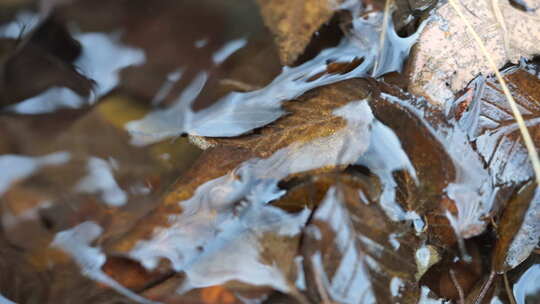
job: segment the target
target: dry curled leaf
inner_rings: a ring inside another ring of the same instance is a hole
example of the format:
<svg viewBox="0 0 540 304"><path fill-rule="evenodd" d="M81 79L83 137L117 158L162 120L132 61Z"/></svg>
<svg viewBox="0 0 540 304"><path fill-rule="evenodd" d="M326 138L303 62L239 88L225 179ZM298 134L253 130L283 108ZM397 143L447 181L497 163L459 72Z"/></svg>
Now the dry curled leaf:
<svg viewBox="0 0 540 304"><path fill-rule="evenodd" d="M464 113L460 122L462 127L466 129L478 152L486 164L494 183L499 186L498 196L505 204L500 203L494 207L493 213L502 212L497 229L499 237L494 255L493 268L496 272L502 272L514 268L529 256L538 242L540 237L539 204L536 192L536 185L531 184L516 192L513 199L506 201L510 195L517 187L533 178L534 174L524 145L516 123L499 84L490 79L471 86L476 93L469 107L468 111ZM540 82L538 78L521 69L514 68L506 72L505 77L536 145L540 142L540 129L538 125L538 121L540 114L540 95L538 89Z"/></svg>
<svg viewBox="0 0 540 304"><path fill-rule="evenodd" d="M265 23L275 35L275 39L278 46L282 64L289 65L293 64L298 57L304 50L310 41L313 34L325 23L330 20L340 1L333 0L257 0L261 8L261 13Z"/></svg>
<svg viewBox="0 0 540 304"><path fill-rule="evenodd" d="M488 65L486 60L469 34L465 26L451 6L447 2L436 9L435 13L421 34L410 61L409 66L411 81L409 88L412 93L426 97L432 103L441 105L453 98L455 93L464 88L466 84L479 74L488 75L492 72ZM540 34L540 14L538 10L525 12L514 7L507 1L482 1L464 0L460 2L467 17L482 40L498 67L502 67L508 62L517 63L521 57L530 58L534 55L540 53L540 46L536 39ZM497 3L502 13L504 22L497 18L492 3ZM505 45L505 36L509 42Z"/></svg>

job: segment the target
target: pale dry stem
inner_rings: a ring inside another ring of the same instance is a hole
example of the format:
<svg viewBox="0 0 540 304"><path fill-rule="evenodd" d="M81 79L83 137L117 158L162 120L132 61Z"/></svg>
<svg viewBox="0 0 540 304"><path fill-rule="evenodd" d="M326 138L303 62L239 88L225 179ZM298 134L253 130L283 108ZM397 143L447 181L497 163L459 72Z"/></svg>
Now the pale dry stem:
<svg viewBox="0 0 540 304"><path fill-rule="evenodd" d="M533 141L522 116L500 72L493 59L487 50L483 42L470 23L461 11L455 0L449 0L449 2L460 18L466 26L471 35L475 40L477 44L497 78L509 103L510 107L515 118L529 155L535 174L537 184L540 185L540 161Z"/></svg>
<svg viewBox="0 0 540 304"><path fill-rule="evenodd" d="M510 286L507 275L508 274L504 273L504 282L507 295L511 304L516 304L516 300L515 299L511 288L510 287Z"/></svg>
<svg viewBox="0 0 540 304"><path fill-rule="evenodd" d="M449 272L451 279L457 290L459 295L459 300L458 304L465 304L465 296L463 290L456 277L455 273L453 269L450 269Z"/></svg>
<svg viewBox="0 0 540 304"><path fill-rule="evenodd" d="M389 18L391 18L390 9L393 3L393 0L386 0L385 3L382 26L379 39L379 55L375 60L374 66L373 69L373 73L376 73L378 68L379 68L380 62L380 61L385 59L383 57L385 53L384 50L386 39L386 34L389 22Z"/></svg>
<svg viewBox="0 0 540 304"><path fill-rule="evenodd" d="M317 289L318 292L321 297L321 303L326 304L333 304L330 298L322 281L322 277L317 268L316 267L314 268L315 274L315 281Z"/></svg>
<svg viewBox="0 0 540 304"><path fill-rule="evenodd" d="M501 9L500 8L499 0L491 0L492 7L494 14L495 17L500 27L503 34L503 42L506 55L508 58L510 57L508 32Z"/></svg>
<svg viewBox="0 0 540 304"><path fill-rule="evenodd" d="M482 285L479 295L476 298L474 302L474 304L481 304L483 300L493 283L494 277L495 279L496 273L493 271L492 271L489 276L487 281ZM449 1L454 1L452 0L451 0Z"/></svg>

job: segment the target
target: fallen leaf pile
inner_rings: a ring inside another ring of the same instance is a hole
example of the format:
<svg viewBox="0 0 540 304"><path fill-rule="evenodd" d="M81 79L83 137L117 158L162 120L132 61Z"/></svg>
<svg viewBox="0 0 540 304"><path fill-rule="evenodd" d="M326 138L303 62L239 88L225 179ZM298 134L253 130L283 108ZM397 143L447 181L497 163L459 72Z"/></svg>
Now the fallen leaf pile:
<svg viewBox="0 0 540 304"><path fill-rule="evenodd" d="M0 244L0 303L301 303L537 303L539 292L540 193L524 143L501 86L450 4L433 1L282 0L126 1L42 1L38 9L25 1L1 4L10 10L0 16ZM536 41L540 27L535 1L505 2L460 0L461 5L500 68L536 145L540 147L540 80L533 56L540 54Z"/></svg>

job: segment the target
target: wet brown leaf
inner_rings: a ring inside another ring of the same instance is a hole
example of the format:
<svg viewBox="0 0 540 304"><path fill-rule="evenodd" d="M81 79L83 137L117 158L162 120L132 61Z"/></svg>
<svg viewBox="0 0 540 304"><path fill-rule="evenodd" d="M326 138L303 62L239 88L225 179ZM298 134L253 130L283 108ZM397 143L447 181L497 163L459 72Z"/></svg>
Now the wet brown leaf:
<svg viewBox="0 0 540 304"><path fill-rule="evenodd" d="M45 302L48 297L49 287L46 273L35 268L26 258L23 252L11 246L3 237L3 231L0 230L0 264L0 294L17 303ZM30 290L33 292L28 292Z"/></svg>
<svg viewBox="0 0 540 304"><path fill-rule="evenodd" d="M102 270L117 282L122 282L123 286L137 292L144 290L148 286L157 283L172 275L170 273L148 272L143 266L132 260L126 258L113 256L108 258L105 264L103 265Z"/></svg>
<svg viewBox="0 0 540 304"><path fill-rule="evenodd" d="M171 90L161 101L166 105L174 101L193 77L202 71L207 71L209 75L208 83L195 103L195 110L209 105L224 93L222 82L230 80L253 86L267 85L280 71L281 66L271 35L264 25L255 1L235 0L224 1L216 0L187 1L165 0L157 2L138 1L134 3L123 1L95 0L97 1L75 1L71 4L62 6L57 9L58 14L71 22L76 23L83 31L94 32L113 32L119 29L123 29L122 42L144 50L146 59L143 65L132 67L127 67L122 73L121 87L142 100L148 102L152 101L170 74L180 69L183 71L181 79L171 82ZM214 62L213 56L225 48L228 42L237 39L247 39L247 45L231 56L231 62L226 61L222 63ZM88 11L94 12L91 16Z"/></svg>
<svg viewBox="0 0 540 304"><path fill-rule="evenodd" d="M417 260L418 253L422 246L422 240L416 236L410 224L403 222L394 222L387 217L379 205L377 196L373 197L368 193L373 192L370 179L339 175L327 175L314 180L314 185L305 184L300 187L309 194L311 186L328 188L328 190L314 213L305 233L302 245L303 262L306 275L306 291L312 300L316 302L334 301L339 302L417 303L420 293L417 283L417 274L424 260Z"/></svg>
<svg viewBox="0 0 540 304"><path fill-rule="evenodd" d="M460 300L461 296L465 297L477 286L484 274L482 257L477 244L473 242L467 242L467 252L470 257L469 263L461 259L456 259L456 253L452 251L447 251L440 261L429 269L422 277L420 283L427 286L441 297L454 300Z"/></svg>
<svg viewBox="0 0 540 304"><path fill-rule="evenodd" d="M492 79L473 87L476 94L472 103L469 107L469 113L464 115L460 123L466 127L471 139L475 142L478 152L482 157L497 184L519 183L528 180L533 174L528 155L513 115L500 86ZM537 146L540 142L540 128L538 123L540 114L540 93L538 89L540 82L538 78L521 69L513 69L504 77L524 118L533 140Z"/></svg>
<svg viewBox="0 0 540 304"><path fill-rule="evenodd" d="M187 227L173 228L184 237L198 238L198 226L202 228L200 238L196 242L201 244L196 255L200 255L211 248L209 244L220 243L220 233L208 236L206 230L213 229L226 232L226 228L221 228L221 218L231 218L240 222L244 212L244 208L257 208L257 203L250 203L250 198L243 195L258 195L249 193L243 194L242 182L248 183L248 187L256 186L250 183L250 173L242 174L241 164L248 170L247 160L262 162L286 151L285 159L275 159L280 164L314 162L309 155L289 155L295 153L305 145L309 146L313 142L316 149L333 154L341 149L344 142L335 147L327 146L317 140L330 138L346 127L344 119L334 116L333 111L354 101L366 105L362 99L366 96L364 83L353 80L316 89L297 100L289 102L287 106L291 114L253 134L236 139L211 139L212 143L217 146L207 149L193 166L176 184L170 193L166 195L157 209L150 215L144 218L126 235L119 240L112 242L107 246L109 252L117 254L129 254L138 243L155 239L157 231L166 231L169 225L175 225L175 218L184 218L184 222L195 221L193 228ZM295 269L293 260L299 241L299 236L279 234L263 230L256 238L247 233L241 233L231 241L249 245L254 239L261 250L259 262L277 267L286 280L294 281ZM256 225L262 228L279 219L276 207L263 207L260 212L270 212ZM184 202L201 202L202 206L193 211L183 211ZM254 172L256 179L265 180L257 174L267 174L271 176L273 168L262 168L260 173ZM171 269L171 265L163 260L159 267L163 270ZM322 170L333 169L332 163L324 163ZM363 120L363 115L372 115L359 110L357 119ZM193 245L185 244L186 249L177 249L191 255L187 248ZM173 244L163 244L172 250L176 250ZM209 257L218 254L224 254L220 252L204 254ZM363 138L361 134L354 133L355 137ZM195 224L203 218L205 223ZM313 168L320 169L315 162ZM366 128L358 132L367 132ZM305 156L306 160L297 159ZM248 191L256 191L256 187ZM178 225L186 225L179 221ZM289 151L290 146L296 147ZM361 124L362 128L369 126ZM359 143L360 147L366 143ZM262 172L267 169L269 173ZM236 188L237 182L240 187Z"/></svg>
<svg viewBox="0 0 540 304"><path fill-rule="evenodd" d="M112 251L124 253L129 251L133 247L137 241L151 237L156 227L161 227L168 224L168 216L181 213L181 209L178 202L186 200L192 197L197 187L207 181L220 177L232 170L249 157L249 152L244 150L224 147L217 147L209 150L202 154L188 171L172 186L171 190L163 199L156 209L150 214L141 219L142 225L134 225L127 235L114 244Z"/></svg>
<svg viewBox="0 0 540 304"><path fill-rule="evenodd" d="M446 118L438 111L433 111L422 102L408 96L401 95L397 89L387 86L382 86L382 92L400 98L404 103L392 102L391 98L383 97L378 91L371 106L378 119L392 129L400 139L401 145L410 159L415 169L419 182L417 186L413 180L403 178L399 188L400 202L409 210L413 210L427 217L427 224L428 234L431 240L438 244L452 246L456 241L455 234L445 215L445 209L455 211L454 203L444 195L444 190L448 185L448 183L456 178L456 171L451 157L435 131L427 126L438 126L442 128L450 128L444 123Z"/></svg>
<svg viewBox="0 0 540 304"><path fill-rule="evenodd" d="M276 44L278 45L281 61L285 65L292 65L309 43L313 35L322 25L330 20L334 13L340 1L324 0L257 0L261 8L261 13L266 24L275 36Z"/></svg>
<svg viewBox="0 0 540 304"><path fill-rule="evenodd" d="M486 165L495 184L499 185L501 190L500 200L492 211L493 214L502 213L497 229L499 237L494 255L493 269L500 273L515 267L528 257L540 239L539 203L536 192L537 185L528 184L516 193L512 199L508 200L510 195L518 186L531 179L534 175L528 156L519 131L508 104L500 87L497 83L490 79L484 82L472 86L476 93L468 111L463 116L460 122L464 127L468 128L469 135ZM507 72L505 77L513 96L521 111L536 146L540 143L540 128L538 123L540 114L540 94L538 89L540 82L538 78L521 69L514 68Z"/></svg>
<svg viewBox="0 0 540 304"><path fill-rule="evenodd" d="M308 92L296 100L286 102L283 107L288 115L267 126L255 131L251 134L232 138L198 138L193 141L203 147L221 145L242 148L250 151L254 157L268 157L276 151L289 145L294 142L309 142L317 138L328 136L345 126L345 120L332 114L332 111L346 104L351 101L365 99L368 95L369 90L366 83L360 80L348 80Z"/></svg>
<svg viewBox="0 0 540 304"><path fill-rule="evenodd" d="M210 287L206 288L202 291L201 298L204 303L217 303L230 304L236 302L236 297L230 292L226 289L220 286L216 286L214 287Z"/></svg>
<svg viewBox="0 0 540 304"><path fill-rule="evenodd" d="M528 258L537 245L540 240L540 199L538 187L535 183L530 182L516 193L514 198L508 201L502 213L497 229L498 239L495 248L492 261L492 270L498 273L503 273L518 266L523 261Z"/></svg>
<svg viewBox="0 0 540 304"><path fill-rule="evenodd" d="M489 172L483 165L481 158L467 134L466 129L455 121L454 112L444 113L437 107L426 103L424 99L404 94L397 89L384 85L376 85L383 90L380 95L376 94L372 106L376 116L395 131L400 140L416 171L419 182L416 186L413 180L404 179L404 184L400 185L400 202L427 219L427 227L430 240L443 247L452 246L458 239L463 247L463 240L480 234L485 230L489 214L507 194L504 190L496 187L490 177Z"/></svg>

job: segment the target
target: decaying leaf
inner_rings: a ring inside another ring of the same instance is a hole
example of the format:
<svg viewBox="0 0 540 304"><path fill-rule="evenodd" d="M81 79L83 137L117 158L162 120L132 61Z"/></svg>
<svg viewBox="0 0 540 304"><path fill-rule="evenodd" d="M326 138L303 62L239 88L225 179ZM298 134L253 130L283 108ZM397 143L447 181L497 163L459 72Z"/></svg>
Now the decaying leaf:
<svg viewBox="0 0 540 304"><path fill-rule="evenodd" d="M2 297L3 296L17 303L36 302L40 302L48 298L49 289L46 272L36 271L33 265L29 263L25 256L21 254L21 251L13 247L4 239L3 232L0 231L0 254L2 258L0 260L0 302L3 300ZM34 292L27 292L31 290Z"/></svg>
<svg viewBox="0 0 540 304"><path fill-rule="evenodd" d="M407 186L400 186L402 204L406 205L407 209L428 217L427 229L436 232L430 236L445 244L453 244L456 240L453 234L457 235L458 239L471 237L482 233L487 225L482 216L489 213L494 203L493 188L487 172L481 164L479 157L469 142L467 135L444 115L438 108L428 104L422 99L403 94L398 90L382 85L383 92L375 95L373 106L374 112L382 122L392 128L400 139L406 154L409 156L418 176L418 187L415 187L414 180L405 180Z"/></svg>
<svg viewBox="0 0 540 304"><path fill-rule="evenodd" d="M503 212L497 228L498 234L498 238L493 257L492 267L495 272L501 273L514 268L529 257L540 241L540 196L538 187L534 182L530 182L514 195L516 197L509 201Z"/></svg>
<svg viewBox="0 0 540 304"><path fill-rule="evenodd" d="M358 81L349 81L333 86L320 88L313 91L310 96L291 103L296 112L281 119L277 122L261 130L261 134L268 134L264 136L256 134L245 136L246 143L233 139L202 139L205 143L209 142L215 145L222 142L224 146L208 149L202 156L176 185L174 190L169 193L156 215L163 214L154 220L146 219L145 223L149 221L159 226L166 222L167 214L178 214L181 209L177 203L186 200L192 197L197 188L207 181L221 177L237 167L243 162L253 157L268 156L300 139L307 143L319 137L331 135L333 131L345 126L344 119L330 115L331 110L345 104L349 101L362 99L367 95L361 84L355 85ZM141 226L135 230L145 229L146 233L138 232L134 233L133 241L129 242L131 247L134 240L148 238L153 228L153 224ZM292 127L296 129L303 129L304 138L298 138L296 133L283 130L280 126ZM323 106L326 110L326 116L322 113L318 113L312 110L313 108L322 109ZM259 146L259 142L267 144ZM120 246L124 250L128 249Z"/></svg>
<svg viewBox="0 0 540 304"><path fill-rule="evenodd" d="M273 123L252 134L231 138L213 138L191 137L193 142L204 149L210 146L230 146L249 150L253 156L268 157L276 151L289 145L294 142L309 142L317 138L329 136L346 125L346 120L341 117L331 114L334 110L350 101L364 99L368 94L368 89L366 83L358 80L349 80L308 92L298 99L285 103L283 108L287 115Z"/></svg>
<svg viewBox="0 0 540 304"><path fill-rule="evenodd" d="M485 59L452 7L447 2L435 10L435 16L431 18L421 35L409 63L411 82L409 89L412 93L426 97L433 104L441 105L453 98L455 93L464 88L466 84L479 74L489 75L491 71ZM497 65L502 68L507 62L517 63L521 57L530 58L534 55L540 53L540 49L535 37L540 36L540 16L537 10L525 12L513 7L508 1L480 1L464 0L460 1L466 16L482 39ZM501 9L505 26L501 26L501 20L496 18L494 9L490 3L497 3ZM505 35L509 40L508 55L506 52L504 39Z"/></svg>
<svg viewBox="0 0 540 304"><path fill-rule="evenodd" d="M274 37L279 48L281 62L285 65L292 65L311 40L312 36L324 23L328 22L338 8L339 0L257 0L261 8L261 14L266 24L276 37Z"/></svg>
<svg viewBox="0 0 540 304"><path fill-rule="evenodd" d="M426 285L438 295L444 298L459 301L469 295L476 286L480 285L482 276L485 274L485 268L483 264L483 259L477 245L472 242L468 242L466 248L470 258L469 262L462 259L456 259L455 253L447 249L446 254L442 255L441 259L426 272L419 283Z"/></svg>
<svg viewBox="0 0 540 304"><path fill-rule="evenodd" d="M468 106L469 110L463 114L460 123L467 131L477 150L486 164L494 183L499 187L498 197L506 201L510 194L534 176L528 156L515 121L499 85L490 79L471 86L475 91L475 95ZM514 198L503 205L499 203L492 212L502 211L497 230L499 235L493 263L494 270L499 273L515 267L529 256L540 238L540 222L538 218L538 199L536 193L536 185L529 184L514 194ZM535 144L540 143L538 121L540 114L540 95L537 90L540 80L522 69L514 68L507 71L505 77L529 129Z"/></svg>
<svg viewBox="0 0 540 304"><path fill-rule="evenodd" d="M314 302L361 303L416 303L420 295L420 290L417 284L416 274L422 263L426 263L430 259L429 254L423 256L420 254L425 248L421 239L416 236L413 228L405 222L395 222L388 218L377 202L378 198L369 196L370 181L344 175L339 176L323 176L314 179L314 185L305 184L300 186L309 191L312 186L329 189L315 211L306 230L302 247L303 264L306 277L306 292Z"/></svg>
<svg viewBox="0 0 540 304"><path fill-rule="evenodd" d="M126 129L132 134L134 143L144 145L184 134L211 137L232 137L241 135L271 123L287 113L282 109L282 104L298 97L311 90L327 85L354 78L370 76L379 76L395 71L401 71L405 60L419 33L404 38L399 36L390 21L385 36L387 42L382 50L379 41L382 28L383 16L381 12L367 12L365 16L355 15L350 32L336 47L325 49L314 58L298 66L284 69L272 82L262 89L246 92L230 92L205 109L194 112L191 105L203 88L208 78L208 73L202 71L194 78L186 89L169 108L155 110L142 119L126 123Z"/></svg>
<svg viewBox="0 0 540 304"><path fill-rule="evenodd" d="M520 133L509 106L499 85L491 79L471 86L476 94L468 107L469 111L464 114L460 122L476 145L478 151L487 165L491 175L497 184L519 183L529 180L533 173L526 150L521 138ZM515 100L518 105L533 139L537 145L540 141L540 128L538 124L540 113L540 94L537 88L540 83L538 78L521 69L511 69L505 76Z"/></svg>
<svg viewBox="0 0 540 304"><path fill-rule="evenodd" d="M366 101L361 99L367 95L357 81L352 80L317 89L292 103L290 109L295 114L286 117L255 134L246 136L245 141L234 139L213 140L217 146L206 151L194 166L175 187L153 214L145 218L128 235L110 246L108 252L126 255L138 261L148 269L170 269L187 273L179 288L182 292L235 280L255 285L268 285L278 290L291 291L290 274L293 269L293 258L282 254L296 252L300 228L305 224L307 213L288 214L266 204L280 197L284 192L277 187L278 182L293 174L314 170L328 169L353 163L365 152L370 141L370 128L373 118Z"/></svg>

